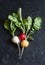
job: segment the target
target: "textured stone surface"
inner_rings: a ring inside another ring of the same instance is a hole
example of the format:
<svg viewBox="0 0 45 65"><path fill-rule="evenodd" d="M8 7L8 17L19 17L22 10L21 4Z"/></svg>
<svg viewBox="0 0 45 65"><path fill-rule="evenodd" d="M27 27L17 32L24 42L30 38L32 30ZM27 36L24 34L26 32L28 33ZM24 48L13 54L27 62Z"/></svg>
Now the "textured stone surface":
<svg viewBox="0 0 45 65"><path fill-rule="evenodd" d="M0 0L0 65L45 65L45 0ZM7 32L3 27L3 23L4 21L2 20L7 19L7 17L9 13L17 11L17 9L20 7L22 7L23 11L23 18L27 17L29 15L33 18L35 18L37 16L41 16L43 20L42 27L42 28L38 33L37 31L34 35L34 38L35 40L31 42L30 41L30 46L26 49L25 50L22 60L19 60L18 57L18 50L16 45L11 44L11 40L10 42L11 37L9 33L8 34L8 30Z"/></svg>

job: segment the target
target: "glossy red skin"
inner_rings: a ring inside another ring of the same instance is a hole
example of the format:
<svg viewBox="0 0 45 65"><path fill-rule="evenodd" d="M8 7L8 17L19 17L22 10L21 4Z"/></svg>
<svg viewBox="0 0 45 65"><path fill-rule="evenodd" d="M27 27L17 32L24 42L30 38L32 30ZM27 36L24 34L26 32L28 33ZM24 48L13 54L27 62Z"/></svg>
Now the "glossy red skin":
<svg viewBox="0 0 45 65"><path fill-rule="evenodd" d="M19 39L22 41L23 40L25 40L26 36L27 35L23 33L19 35Z"/></svg>

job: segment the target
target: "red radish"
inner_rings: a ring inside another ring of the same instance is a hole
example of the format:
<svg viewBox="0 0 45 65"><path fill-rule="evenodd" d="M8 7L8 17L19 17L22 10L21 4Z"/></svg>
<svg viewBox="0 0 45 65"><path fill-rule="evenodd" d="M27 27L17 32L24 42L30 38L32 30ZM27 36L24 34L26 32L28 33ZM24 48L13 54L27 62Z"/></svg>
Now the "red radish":
<svg viewBox="0 0 45 65"><path fill-rule="evenodd" d="M19 39L22 41L23 40L25 40L26 36L27 35L23 33L19 35Z"/></svg>

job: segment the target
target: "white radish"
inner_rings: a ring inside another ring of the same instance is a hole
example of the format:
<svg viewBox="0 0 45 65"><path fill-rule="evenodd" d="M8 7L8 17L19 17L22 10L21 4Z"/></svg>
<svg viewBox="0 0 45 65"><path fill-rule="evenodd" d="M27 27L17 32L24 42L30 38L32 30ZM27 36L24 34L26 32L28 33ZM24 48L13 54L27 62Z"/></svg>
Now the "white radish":
<svg viewBox="0 0 45 65"><path fill-rule="evenodd" d="M19 36L15 36L12 38L12 42L15 44L17 44L19 52L19 56L20 54L20 44L19 46L20 41L18 37Z"/></svg>

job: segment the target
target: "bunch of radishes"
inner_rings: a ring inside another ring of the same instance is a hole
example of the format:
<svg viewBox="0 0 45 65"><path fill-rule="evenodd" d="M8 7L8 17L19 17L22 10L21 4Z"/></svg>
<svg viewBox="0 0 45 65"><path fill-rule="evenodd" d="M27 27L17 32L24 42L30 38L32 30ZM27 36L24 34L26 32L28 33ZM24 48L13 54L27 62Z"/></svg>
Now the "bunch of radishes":
<svg viewBox="0 0 45 65"><path fill-rule="evenodd" d="M12 42L15 44L16 43L18 47L19 53L19 59L21 59L23 54L24 48L27 48L29 45L29 43L26 38L26 34L23 33L18 36L14 36L12 39ZM22 51L21 52L20 45L22 47Z"/></svg>
<svg viewBox="0 0 45 65"><path fill-rule="evenodd" d="M12 36L13 36L12 41L14 44L17 44L19 52L19 59L21 59L23 54L24 48L27 48L29 45L29 41L28 43L29 38L31 40L33 40L32 34L37 30L37 31L40 30L42 21L42 18L38 16L39 17L36 17L33 21L32 19L29 15L27 18L23 19L22 16L22 9L20 7L16 13L9 14L8 17L8 21L7 19L4 23L4 28L10 32ZM22 31L22 34L18 35L20 36L15 36L15 31L16 33L17 28ZM21 48L22 46L22 52L21 50L20 46ZM27 39L28 39L28 40L27 41Z"/></svg>

